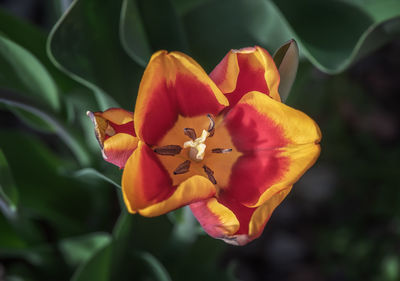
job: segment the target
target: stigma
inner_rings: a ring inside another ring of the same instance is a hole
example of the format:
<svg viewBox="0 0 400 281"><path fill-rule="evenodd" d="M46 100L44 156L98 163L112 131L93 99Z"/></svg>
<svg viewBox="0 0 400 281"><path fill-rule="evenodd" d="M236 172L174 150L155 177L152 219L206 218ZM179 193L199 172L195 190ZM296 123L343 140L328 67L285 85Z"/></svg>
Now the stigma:
<svg viewBox="0 0 400 281"><path fill-rule="evenodd" d="M210 134L209 132L203 129L201 136L195 139L190 140L185 142L183 145L184 148L190 148L189 153L189 158L194 161L198 162L204 159L205 151L206 147L205 142L207 138Z"/></svg>

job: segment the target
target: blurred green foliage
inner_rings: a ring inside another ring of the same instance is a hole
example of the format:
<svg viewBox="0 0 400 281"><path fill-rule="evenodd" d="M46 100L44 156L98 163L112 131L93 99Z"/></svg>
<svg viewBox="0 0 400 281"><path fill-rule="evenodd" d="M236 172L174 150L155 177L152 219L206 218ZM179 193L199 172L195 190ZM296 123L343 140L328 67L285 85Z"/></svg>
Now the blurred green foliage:
<svg viewBox="0 0 400 281"><path fill-rule="evenodd" d="M67 9L63 0L41 2L46 29L0 9L0 280L160 280L354 280L400 280L399 244L400 226L400 201L398 169L400 159L398 105L391 99L399 87L393 72L400 67L399 52L391 50L383 63L376 63L378 70L362 66L349 67L400 35L400 0L332 0L328 1L250 0L74 0ZM148 219L127 214L121 199L119 184L121 171L102 160L86 110L99 111L116 105L133 111L139 82L150 55L159 49L178 50L189 54L209 72L230 49L259 45L273 53L283 44L293 38L298 42L302 60L288 104L305 112L317 120L323 133L322 154L318 165L307 174L311 184L299 182L298 191L310 186L313 196L291 195L277 211L283 213L294 205L302 216L288 226L273 217L262 238L248 246L234 249L204 235L191 214L186 208L158 218ZM307 255L294 267L278 265L279 255L269 255L274 229L295 234L307 243ZM325 199L310 201L322 185L333 186ZM319 166L326 167L333 178L326 179L318 173Z"/></svg>

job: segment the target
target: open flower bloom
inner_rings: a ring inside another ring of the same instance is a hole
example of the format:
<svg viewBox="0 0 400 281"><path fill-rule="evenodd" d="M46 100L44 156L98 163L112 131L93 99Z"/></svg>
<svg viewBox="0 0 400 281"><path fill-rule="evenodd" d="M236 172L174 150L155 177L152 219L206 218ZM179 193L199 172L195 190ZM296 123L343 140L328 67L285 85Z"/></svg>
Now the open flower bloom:
<svg viewBox="0 0 400 281"><path fill-rule="evenodd" d="M321 133L315 122L305 114L281 103L278 91L279 74L270 55L260 47L231 50L209 76L192 58L178 52L159 51L152 56L142 78L134 113L119 109L111 109L104 112L88 113L94 122L97 135L105 160L124 168L122 182L123 195L128 211L150 217L160 215L189 204L193 213L208 234L232 244L243 245L260 236L272 212L288 194L292 186L316 160L320 152Z"/></svg>

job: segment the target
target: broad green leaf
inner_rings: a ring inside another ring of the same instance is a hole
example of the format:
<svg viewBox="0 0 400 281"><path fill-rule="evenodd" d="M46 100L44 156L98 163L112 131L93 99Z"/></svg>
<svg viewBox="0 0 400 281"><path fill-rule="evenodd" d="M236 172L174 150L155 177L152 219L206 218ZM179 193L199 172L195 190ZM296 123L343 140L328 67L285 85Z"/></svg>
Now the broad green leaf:
<svg viewBox="0 0 400 281"><path fill-rule="evenodd" d="M18 203L18 191L16 186L10 169L6 158L4 154L0 148L0 209L6 217L10 218L14 218L16 215Z"/></svg>
<svg viewBox="0 0 400 281"><path fill-rule="evenodd" d="M294 40L291 40L285 44L278 49L273 56L274 61L278 69L280 76L279 93L282 101L285 102L289 94L296 77L299 61L299 52L297 44Z"/></svg>
<svg viewBox="0 0 400 281"><path fill-rule="evenodd" d="M0 31L4 36L8 38L12 41L28 50L32 54L42 63L45 65L46 69L50 69L52 65L48 59L46 53L46 37L45 33L40 30L35 26L26 22L21 19L15 17L1 9L0 10Z"/></svg>
<svg viewBox="0 0 400 281"><path fill-rule="evenodd" d="M181 15L185 14L201 5L206 2L212 0L193 0L189 1L185 0L173 0L173 2L179 15Z"/></svg>
<svg viewBox="0 0 400 281"><path fill-rule="evenodd" d="M187 34L189 45L194 57L207 71L211 71L225 55L231 49L238 49L256 45L260 45L270 51L275 50L283 43L292 38L290 33L286 28L270 1L260 0L245 1L237 0L220 0L216 1L207 1L183 15L183 20Z"/></svg>
<svg viewBox="0 0 400 281"><path fill-rule="evenodd" d="M0 130L0 145L7 159L19 192L19 215L29 218L39 219L51 225L52 230L67 236L71 236L92 229L103 222L110 215L111 209L110 199L113 191L98 182L94 185L89 182L82 182L71 176L71 166L75 168L74 163L65 160L56 155L33 136L25 133L19 133ZM62 152L65 147L53 141L56 149Z"/></svg>
<svg viewBox="0 0 400 281"><path fill-rule="evenodd" d="M54 131L53 127L49 125L49 124L39 117L38 116L27 111L16 108L17 107L8 106L8 109L24 123L30 127L40 132L51 133L55 132Z"/></svg>
<svg viewBox="0 0 400 281"><path fill-rule="evenodd" d="M80 94L80 101L91 99L91 105L98 108L97 102L94 98L93 92L75 81L62 72L52 63L47 55L46 48L46 41L47 37L45 33L37 27L11 15L5 12L0 9L0 31L8 38L17 44L22 46L38 59L45 67L51 75L56 83L64 102L66 103L65 114L68 114L71 107L69 106L71 97L74 93L79 92ZM40 122L37 122L25 113L18 111L17 115L31 126L46 131L46 126L41 126ZM68 1L60 1L58 0L54 3L60 3L60 8L65 9L65 6ZM66 116L68 119L70 116ZM109 101L104 101L105 103Z"/></svg>
<svg viewBox="0 0 400 281"><path fill-rule="evenodd" d="M344 70L355 60L394 38L400 34L400 1L394 0L321 1L315 0L298 1L282 0L254 0L250 1L232 0L221 0L217 1L205 1L193 8L183 9L183 19L190 47L196 59L206 66L207 70L211 70L226 53L230 49L236 49L249 46L260 45L270 51L276 49L290 38L295 38L299 45L300 51L316 66L323 71L329 73L336 73Z"/></svg>
<svg viewBox="0 0 400 281"><path fill-rule="evenodd" d="M145 67L152 54L152 49L150 45L140 12L138 8L138 2L134 0L124 0L122 6L121 14L120 31L121 42L125 50L133 60L137 62L141 66Z"/></svg>
<svg viewBox="0 0 400 281"><path fill-rule="evenodd" d="M83 84L93 90L101 107L101 111L121 103L125 109L133 108L139 84L143 69L134 63L124 51L120 43L118 34L121 5L122 0L108 0L104 1L88 0L75 0L68 10L53 28L48 39L48 54L53 63L73 79Z"/></svg>
<svg viewBox="0 0 400 281"><path fill-rule="evenodd" d="M110 265L112 258L112 245L111 241L99 249L88 259L86 263L82 264L74 274L70 281L86 281L90 280L103 281L109 281L110 269Z"/></svg>
<svg viewBox="0 0 400 281"><path fill-rule="evenodd" d="M47 105L56 111L60 109L60 104L57 87L52 77L45 68L32 54L22 47L10 40L0 35L0 87L9 89L20 92L32 100L36 100Z"/></svg>
<svg viewBox="0 0 400 281"><path fill-rule="evenodd" d="M76 266L87 261L91 256L101 248L105 247L111 240L111 236L107 233L96 232L98 233L91 233L81 236L64 239L59 242L60 250L68 264L72 266Z"/></svg>
<svg viewBox="0 0 400 281"><path fill-rule="evenodd" d="M4 104L8 106L16 109L25 111L41 120L57 134L60 138L71 150L74 154L79 163L83 166L87 166L90 161L90 157L88 153L75 134L71 132L70 128L63 125L61 121L59 121L57 117L46 112L38 106L27 102L22 99L17 93L13 92L8 92L2 91L0 94L0 104Z"/></svg>
<svg viewBox="0 0 400 281"><path fill-rule="evenodd" d="M187 43L183 28L171 0L157 1L159 0L124 0L121 16L120 31L121 40L126 51L132 58L142 66L146 65L152 53L161 49L165 49L169 51L182 51L187 52Z"/></svg>
<svg viewBox="0 0 400 281"><path fill-rule="evenodd" d="M117 183L117 181L110 178L103 174L92 168L85 168L75 172L74 176L77 177L84 177L95 178L103 180L111 184L120 189L121 189L121 185ZM120 182L120 178L118 181L119 182ZM119 174L119 178L121 177Z"/></svg>
<svg viewBox="0 0 400 281"><path fill-rule="evenodd" d="M154 257L154 256L147 252L140 252L136 253L136 256L144 261L149 268L149 270L152 274L156 281L170 281L172 280L164 266L160 263L161 262Z"/></svg>
<svg viewBox="0 0 400 281"><path fill-rule="evenodd" d="M327 1L309 0L300 2L287 0L273 0L279 12L291 31L293 36L300 43L300 48L311 62L323 71L329 73L337 73L342 71L348 67L353 61L387 42L400 34L400 1L394 0L378 0L367 1L363 0L353 1ZM397 26L397 28L387 29L388 24ZM390 21L395 19L396 23Z"/></svg>

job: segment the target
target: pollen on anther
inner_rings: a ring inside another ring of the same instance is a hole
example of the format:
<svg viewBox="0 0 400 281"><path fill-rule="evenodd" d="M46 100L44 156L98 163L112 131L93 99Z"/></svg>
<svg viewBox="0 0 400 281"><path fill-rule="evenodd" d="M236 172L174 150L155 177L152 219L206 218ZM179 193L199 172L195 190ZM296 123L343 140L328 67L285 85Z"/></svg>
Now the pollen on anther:
<svg viewBox="0 0 400 281"><path fill-rule="evenodd" d="M213 154L214 153L227 153L232 151L232 149L228 148L230 149L217 148L215 148L211 150Z"/></svg>
<svg viewBox="0 0 400 281"><path fill-rule="evenodd" d="M183 174L189 171L190 166L191 162L188 160L187 160L182 163L174 170L173 174L175 175L179 174Z"/></svg>
<svg viewBox="0 0 400 281"><path fill-rule="evenodd" d="M207 131L209 132L209 137L212 137L214 135L215 131L215 122L213 116L211 114L207 114L208 119L209 117L210 123Z"/></svg>
<svg viewBox="0 0 400 281"><path fill-rule="evenodd" d="M167 146L158 147L154 149L154 152L161 155L166 155L173 156L180 153L182 149L183 148L178 145L165 145Z"/></svg>
<svg viewBox="0 0 400 281"><path fill-rule="evenodd" d="M210 169L210 168L205 165L204 164L203 168L209 179L213 184L217 184L217 182L214 176L214 171Z"/></svg>
<svg viewBox="0 0 400 281"><path fill-rule="evenodd" d="M193 140L195 140L197 138L195 130L192 128L184 128L184 134Z"/></svg>

